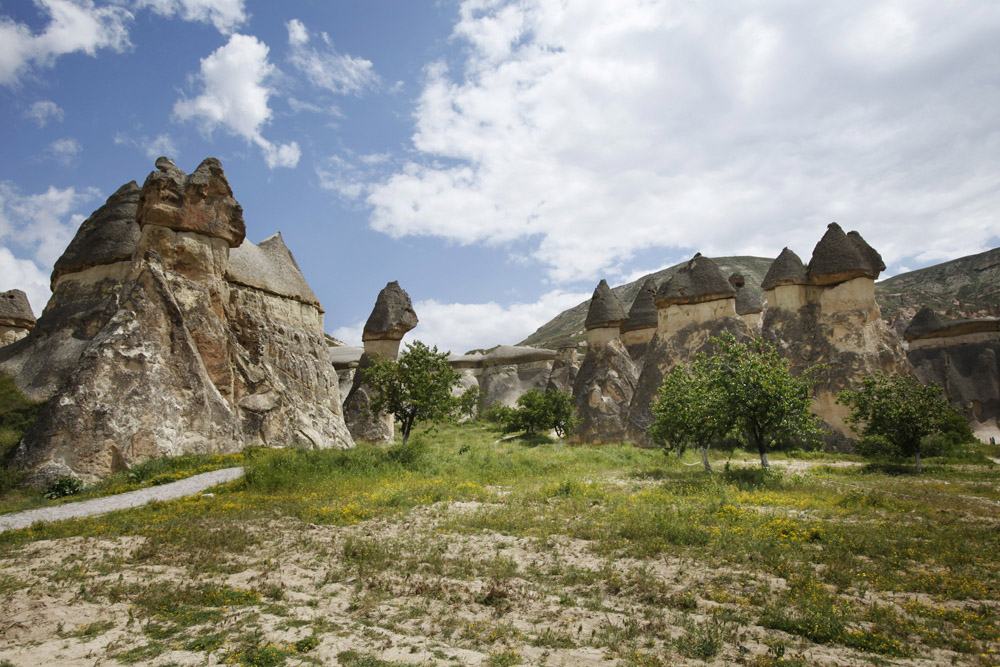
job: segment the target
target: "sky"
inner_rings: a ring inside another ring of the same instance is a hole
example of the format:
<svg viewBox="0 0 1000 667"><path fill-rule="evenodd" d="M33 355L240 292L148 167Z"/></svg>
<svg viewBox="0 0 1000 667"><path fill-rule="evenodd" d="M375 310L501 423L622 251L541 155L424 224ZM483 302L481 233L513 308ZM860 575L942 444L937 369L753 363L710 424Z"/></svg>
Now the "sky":
<svg viewBox="0 0 1000 667"><path fill-rule="evenodd" d="M0 0L0 290L24 289L37 315L48 299L51 268L83 220L123 183L144 180L162 154L190 173L209 155L220 158L244 215L251 242L280 231L325 310L326 332L355 345L381 287L397 279L413 300L421 324L406 336L457 352L517 342L563 310L589 298L600 278L619 285L695 255L776 257L786 245L806 261L831 220L858 232L882 254L891 275L1000 246L1000 4L994 0L725 1L696 3L682 0L302 0Z"/></svg>

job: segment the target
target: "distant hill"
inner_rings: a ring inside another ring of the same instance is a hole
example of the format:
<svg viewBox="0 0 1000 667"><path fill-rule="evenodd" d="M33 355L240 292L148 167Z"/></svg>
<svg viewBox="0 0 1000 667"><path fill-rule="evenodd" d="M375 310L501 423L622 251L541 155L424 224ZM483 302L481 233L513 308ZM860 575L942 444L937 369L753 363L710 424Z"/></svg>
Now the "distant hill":
<svg viewBox="0 0 1000 667"><path fill-rule="evenodd" d="M578 342L586 339L584 327L589 304L587 300L568 310L561 313L518 344L535 346L553 349L564 343L572 341ZM719 267L723 275L727 277L736 272L743 274L746 280L746 287L751 290L763 301L764 297L760 285L773 259L747 256L712 258ZM647 275L635 281L611 289L622 302L627 313L645 280L652 276L658 285L671 276L682 266L686 261Z"/></svg>
<svg viewBox="0 0 1000 667"><path fill-rule="evenodd" d="M898 315L908 322L923 305L929 305L944 318L1000 317L1000 247L992 250L899 275L876 283L876 294L884 319L891 323ZM586 339L584 324L589 304L589 299L558 315L518 344L552 348L569 341L579 342ZM763 302L764 298L760 285L773 259L747 256L713 258L725 277L739 271L745 276L747 288L753 290ZM659 285L687 262L683 262L611 290L621 299L627 313L645 279L652 276Z"/></svg>
<svg viewBox="0 0 1000 667"><path fill-rule="evenodd" d="M955 319L978 317L1000 317L1000 247L978 254L964 257L922 269L897 275L876 283L876 295L884 318L891 322L900 314L907 322L923 305L928 305L944 318Z"/></svg>

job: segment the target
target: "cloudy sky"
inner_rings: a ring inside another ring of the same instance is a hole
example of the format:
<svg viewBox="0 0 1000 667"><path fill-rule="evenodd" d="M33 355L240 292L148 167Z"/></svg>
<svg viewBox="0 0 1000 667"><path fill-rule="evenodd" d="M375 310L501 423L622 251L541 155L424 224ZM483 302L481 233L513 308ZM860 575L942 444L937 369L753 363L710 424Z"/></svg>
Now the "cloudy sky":
<svg viewBox="0 0 1000 667"><path fill-rule="evenodd" d="M421 324L409 335L457 351L518 341L563 309L586 299L602 276L614 285L701 253L774 257L787 245L806 260L830 220L859 231L883 256L892 274L1000 246L1000 2L983 1L772 0L693 3L686 0L290 0L0 0L0 290L24 288L37 314L47 301L50 269L82 221L125 181L142 182L162 154L189 172L207 155L221 158L255 243L280 230L326 310L326 330L355 344L380 288L397 279L413 298Z"/></svg>

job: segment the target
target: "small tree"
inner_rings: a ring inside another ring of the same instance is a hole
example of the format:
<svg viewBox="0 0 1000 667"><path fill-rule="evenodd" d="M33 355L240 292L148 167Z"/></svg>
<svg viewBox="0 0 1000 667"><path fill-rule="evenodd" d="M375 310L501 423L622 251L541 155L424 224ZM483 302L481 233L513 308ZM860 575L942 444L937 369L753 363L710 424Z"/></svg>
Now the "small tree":
<svg viewBox="0 0 1000 667"><path fill-rule="evenodd" d="M851 411L846 421L863 437L877 436L889 445L891 454L914 458L917 471L921 471L921 444L926 436L944 432L954 421L954 409L942 396L942 388L936 384L922 385L913 376L894 374L889 376L880 373L865 378L857 390L844 390L838 396L837 403L850 406Z"/></svg>
<svg viewBox="0 0 1000 667"><path fill-rule="evenodd" d="M818 419L809 411L815 366L798 376L791 375L788 360L779 356L776 349L764 339L756 338L746 342L737 341L731 333L712 339L718 352L711 358L713 383L721 393L721 398L735 429L745 434L758 451L762 467L769 467L767 452L782 445L789 445L799 439L816 437L818 430Z"/></svg>
<svg viewBox="0 0 1000 667"><path fill-rule="evenodd" d="M480 398L480 391L478 385L471 385L460 395L454 399L455 403L455 409L459 417L464 417L470 420L476 419Z"/></svg>
<svg viewBox="0 0 1000 667"><path fill-rule="evenodd" d="M459 381L459 374L451 368L447 361L448 352L439 353L436 346L430 348L420 341L413 341L399 356L398 361L379 357L364 372L366 381L372 386L372 399L368 408L373 415L388 413L393 415L400 424L403 443L407 442L413 426L418 421L425 421L445 418L453 412L456 403L451 394L452 387Z"/></svg>
<svg viewBox="0 0 1000 667"><path fill-rule="evenodd" d="M689 370L681 366L675 367L665 378L658 391L658 395L651 408L653 420L647 431L653 441L668 450L675 449L679 458L689 444L699 449L705 471L712 472L708 457L708 450L712 440L723 436L731 430L732 422L723 395L715 381L712 362L703 355L698 355Z"/></svg>
<svg viewBox="0 0 1000 667"><path fill-rule="evenodd" d="M518 408L509 414L502 425L504 432L511 433L521 431L531 434L554 429L560 440L570 433L578 422L572 417L573 410L571 396L562 392L551 390L543 392L536 389L530 389L517 399Z"/></svg>

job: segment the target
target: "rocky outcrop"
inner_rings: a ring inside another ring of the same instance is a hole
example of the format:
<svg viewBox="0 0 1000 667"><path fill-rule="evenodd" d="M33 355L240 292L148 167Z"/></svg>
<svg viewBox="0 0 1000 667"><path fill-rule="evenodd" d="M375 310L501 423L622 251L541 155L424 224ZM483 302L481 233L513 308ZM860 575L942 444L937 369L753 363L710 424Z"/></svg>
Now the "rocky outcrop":
<svg viewBox="0 0 1000 667"><path fill-rule="evenodd" d="M977 435L982 439L1000 436L1000 319L963 320L942 322L928 306L917 313L904 335L909 344L907 356L918 379L925 384L936 383L943 387L952 403L965 414Z"/></svg>
<svg viewBox="0 0 1000 667"><path fill-rule="evenodd" d="M620 332L621 341L637 366L641 366L643 357L649 344L656 332L658 321L657 309L654 302L657 290L655 281L650 277L642 285L629 311L627 320L621 325Z"/></svg>
<svg viewBox="0 0 1000 667"><path fill-rule="evenodd" d="M32 470L35 481L68 474L92 480L151 457L189 453L230 452L251 444L345 448L353 444L342 418L336 375L328 360L320 305L301 286L305 281L279 236L235 252L236 260L230 274L230 250L244 243L243 215L217 159L207 159L189 176L163 157L140 191L127 184L83 225L53 274L54 295L33 333L0 363L26 393L48 400L38 420L17 448L14 463ZM69 342L61 355L56 345ZM132 254L123 259L131 242Z"/></svg>
<svg viewBox="0 0 1000 667"><path fill-rule="evenodd" d="M34 328L36 321L25 292L16 289L0 293L0 348L22 339Z"/></svg>
<svg viewBox="0 0 1000 667"><path fill-rule="evenodd" d="M50 399L76 367L83 352L117 312L122 284L129 275L140 234L137 212L142 189L133 181L124 185L108 198L105 204L84 221L62 257L57 260L52 276L52 296L31 333L25 339L0 350L0 372L13 378L23 393L34 401Z"/></svg>
<svg viewBox="0 0 1000 667"><path fill-rule="evenodd" d="M576 343L566 343L557 350L557 357L554 361L544 391L556 391L571 394L580 368L580 362L578 358L578 347Z"/></svg>
<svg viewBox="0 0 1000 667"><path fill-rule="evenodd" d="M886 373L909 373L910 367L899 339L884 322L875 299L874 280L884 268L881 258L855 231L846 235L837 223L832 223L814 251L806 270L797 256L786 248L772 266L763 284L768 304L762 323L762 334L789 360L793 373L822 363L827 368L820 373L813 410L829 426L828 445L834 447L846 446L846 440L856 435L844 421L850 409L835 402L837 394L866 375L880 371Z"/></svg>
<svg viewBox="0 0 1000 667"><path fill-rule="evenodd" d="M752 331L759 331L764 308L760 300L755 293L746 288L744 276L738 273L731 274L728 280L736 292L736 312L747 324Z"/></svg>
<svg viewBox="0 0 1000 667"><path fill-rule="evenodd" d="M656 334L649 344L628 411L626 426L626 437L639 445L652 445L646 431L653 419L650 409L665 376L677 365L690 363L698 353L711 351L711 338L729 333L742 340L751 336L751 330L736 311L736 289L723 276L716 263L698 253L657 291L655 302L658 312L658 326Z"/></svg>
<svg viewBox="0 0 1000 667"><path fill-rule="evenodd" d="M597 444L622 441L628 405L632 398L638 374L632 359L619 337L619 328L626 318L622 304L610 289L605 280L601 280L593 294L586 322L588 345L586 354L574 381L573 390L574 412L580 423L571 436L571 441Z"/></svg>
<svg viewBox="0 0 1000 667"><path fill-rule="evenodd" d="M518 398L531 389L545 390L558 353L554 350L524 346L498 346L483 357L481 364L482 371L479 379L480 389L480 406L482 410L487 410L496 403L514 407Z"/></svg>
<svg viewBox="0 0 1000 667"><path fill-rule="evenodd" d="M362 337L364 351L354 375L352 387L345 400L344 409L346 423L354 438L371 442L393 442L394 424L392 414L372 415L370 407L372 397L370 385L365 381L364 372L378 357L393 360L397 359L400 342L405 333L415 327L418 321L409 296L396 281L391 281L380 291L373 310L365 324Z"/></svg>

